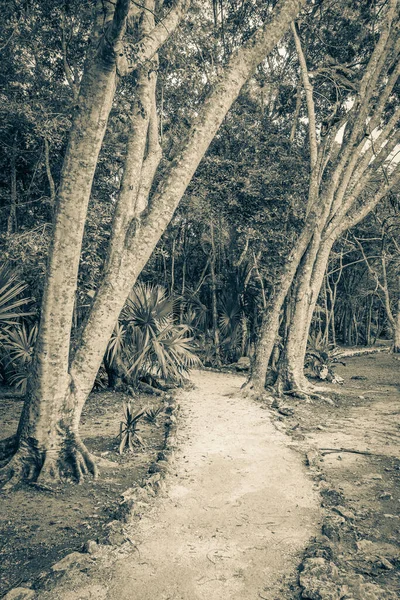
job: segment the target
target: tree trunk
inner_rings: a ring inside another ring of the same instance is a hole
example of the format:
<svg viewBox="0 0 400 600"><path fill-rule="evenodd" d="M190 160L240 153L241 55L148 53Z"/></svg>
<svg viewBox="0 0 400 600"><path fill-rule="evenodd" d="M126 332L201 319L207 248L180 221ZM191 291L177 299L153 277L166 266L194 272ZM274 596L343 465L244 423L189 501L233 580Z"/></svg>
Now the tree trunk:
<svg viewBox="0 0 400 600"><path fill-rule="evenodd" d="M302 392L307 390L310 386L304 374L304 367L309 331L313 314L323 282L331 248L333 241L329 239L321 241L320 235L316 234L311 241L296 275L294 283L294 303L287 335L278 368L277 385L278 389L285 391L289 390Z"/></svg>
<svg viewBox="0 0 400 600"><path fill-rule="evenodd" d="M11 170L10 193L10 208L7 223L7 235L11 235L15 231L17 230L17 214L16 210L17 202L17 178L16 167L17 145L17 133L15 133L11 153Z"/></svg>
<svg viewBox="0 0 400 600"><path fill-rule="evenodd" d="M112 14L107 15L104 25L104 13L100 5L102 27L106 26L107 44L102 36L99 43L97 19L93 32L94 44L86 62L77 107L64 160L57 200L53 239L49 253L49 261L43 297L39 332L34 361L33 374L28 386L29 392L25 403L18 430L19 446L17 452L0 474L0 479L17 481L24 476L53 481L66 471L72 469L79 480L87 469L97 475L93 460L81 441L66 403L72 383L68 372L70 340L81 245L93 178L115 92L117 75L113 42L117 42L124 29L125 14L129 3L125 0L121 0Z"/></svg>
<svg viewBox="0 0 400 600"><path fill-rule="evenodd" d="M392 348L393 353L400 353L400 299L398 299L397 313L394 320L393 343L393 350Z"/></svg>
<svg viewBox="0 0 400 600"><path fill-rule="evenodd" d="M220 344L220 333L218 321L217 296L216 264L216 254L214 236L214 227L212 221L210 221L211 250L210 259L211 296L212 310L213 335L215 350L216 365L221 367Z"/></svg>

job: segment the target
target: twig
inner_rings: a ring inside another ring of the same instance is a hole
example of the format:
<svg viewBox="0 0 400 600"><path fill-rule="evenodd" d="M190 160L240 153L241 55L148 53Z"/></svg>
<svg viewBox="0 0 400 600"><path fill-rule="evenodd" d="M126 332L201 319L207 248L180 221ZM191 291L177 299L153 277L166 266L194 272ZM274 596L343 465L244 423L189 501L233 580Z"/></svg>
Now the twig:
<svg viewBox="0 0 400 600"><path fill-rule="evenodd" d="M332 453L351 453L369 456L377 456L377 454L366 451L361 451L353 449L349 449L341 448L337 449L333 448L320 448L320 449L322 456Z"/></svg>

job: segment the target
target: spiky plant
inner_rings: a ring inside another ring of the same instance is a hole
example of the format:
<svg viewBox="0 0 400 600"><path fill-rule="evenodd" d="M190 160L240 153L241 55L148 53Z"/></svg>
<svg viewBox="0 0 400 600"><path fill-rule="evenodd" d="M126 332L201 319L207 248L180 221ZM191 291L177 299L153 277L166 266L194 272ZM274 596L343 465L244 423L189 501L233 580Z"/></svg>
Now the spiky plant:
<svg viewBox="0 0 400 600"><path fill-rule="evenodd" d="M108 360L116 362L120 360L124 363L127 375L135 382L149 374L159 375L166 380L172 380L179 383L187 378L189 369L200 364L198 357L194 354L190 326L181 324L175 324L173 320L175 305L175 299L167 296L165 290L159 286L144 284L137 284L132 291L121 314L120 322L116 327L108 348L107 356Z"/></svg>
<svg viewBox="0 0 400 600"><path fill-rule="evenodd" d="M158 425L157 424L157 420L163 409L161 405L157 407L152 407L147 410L146 411L144 417L145 420L150 423Z"/></svg>
<svg viewBox="0 0 400 600"><path fill-rule="evenodd" d="M18 389L22 394L26 394L27 383L33 359L34 349L38 331L37 323L32 326L23 323L18 325L8 327L3 333L1 337L2 359L5 369L10 373L8 380L10 384Z"/></svg>
<svg viewBox="0 0 400 600"><path fill-rule="evenodd" d="M133 452L135 447L139 447L144 445L142 438L138 435L138 423L141 417L142 418L146 411L146 408L140 409L135 412L130 403L131 402L123 403L123 409L124 419L120 424L120 428L119 439L120 437L119 454L121 455L126 447Z"/></svg>
<svg viewBox="0 0 400 600"><path fill-rule="evenodd" d="M339 363L344 364L343 362L339 361L335 355L332 344L325 342L320 331L315 335L310 335L308 339L308 345L306 355L305 367L309 369L315 377L322 379L332 380L336 378L334 371L334 365Z"/></svg>
<svg viewBox="0 0 400 600"><path fill-rule="evenodd" d="M19 273L7 263L3 263L0 267L0 327L6 325L12 324L16 325L20 317L32 314L31 312L22 312L21 307L27 304L31 300L27 297L21 294L29 287L19 279Z"/></svg>

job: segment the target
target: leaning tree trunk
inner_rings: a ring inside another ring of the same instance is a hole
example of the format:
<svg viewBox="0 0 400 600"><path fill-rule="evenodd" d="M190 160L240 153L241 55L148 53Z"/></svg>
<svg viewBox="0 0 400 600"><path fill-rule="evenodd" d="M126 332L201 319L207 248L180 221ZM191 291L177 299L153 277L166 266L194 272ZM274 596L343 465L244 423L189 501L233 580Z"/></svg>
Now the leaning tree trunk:
<svg viewBox="0 0 400 600"><path fill-rule="evenodd" d="M294 282L294 301L288 330L278 367L278 372L276 385L280 391L305 392L311 387L304 374L304 367L309 331L316 304L323 282L331 248L333 243L331 239L321 241L320 236L318 235L313 238L303 258Z"/></svg>

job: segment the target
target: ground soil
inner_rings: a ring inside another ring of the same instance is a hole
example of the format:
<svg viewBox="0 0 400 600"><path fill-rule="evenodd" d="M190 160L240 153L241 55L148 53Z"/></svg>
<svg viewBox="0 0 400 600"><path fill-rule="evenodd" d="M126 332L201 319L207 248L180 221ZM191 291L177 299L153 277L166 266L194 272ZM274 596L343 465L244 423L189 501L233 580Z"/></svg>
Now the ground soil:
<svg viewBox="0 0 400 600"><path fill-rule="evenodd" d="M182 393L177 458L166 479L167 492L152 500L140 518L126 525L126 543L111 556L89 555L83 566L69 569L55 586L37 589L37 600L71 600L158 599L163 600L239 599L294 600L301 598L369 600L399 599L400 483L400 458L398 446L400 434L400 361L388 353L348 358L336 370L345 380L337 395L338 386L328 385L327 400L306 401L289 399L275 407L243 397L239 390L243 378L229 373L194 373L195 390ZM96 502L104 484L109 506L126 484L115 477L123 468L115 469L114 480L68 489L67 510L60 504L55 520L68 526L75 517L83 537L71 536L69 545L48 563L77 548L84 536L95 539L111 512L96 510ZM31 526L31 505L43 505L51 498L35 491L22 489L21 500L11 496L9 508L25 502L15 521L5 516L21 539L17 547L26 551L40 555L35 563L19 559L19 573L26 580L25 569L34 564L39 571L46 553L58 540L48 520L36 544L33 530L27 537L20 525ZM99 454L108 450L115 461L110 433L109 447L92 446ZM107 419L90 435L95 445ZM313 576L309 565L317 566L321 576ZM79 501L90 509L84 518ZM298 586L299 580L308 583L308 591ZM15 542L12 538L7 547L12 553ZM92 410L92 418L98 420L96 409ZM134 468L146 470L144 462ZM85 532L85 523L93 528ZM62 497L52 502L65 502Z"/></svg>
<svg viewBox="0 0 400 600"><path fill-rule="evenodd" d="M70 552L80 550L87 539L103 541L105 534L104 524L112 519L118 502L120 493L144 477L150 464L163 445L164 438L163 415L158 418L158 426L142 421L139 429L145 445L134 454L125 451L121 457L118 453L118 441L117 436L123 415L123 402L130 399L120 393L104 391L93 393L86 404L82 418L81 434L88 447L98 459L101 477L95 482L89 478L81 485L66 483L61 486L59 493L48 493L26 485L11 493L1 493L0 532L0 596L23 581L28 582L48 570L51 565ZM2 438L15 433L23 402L16 400L0 399L0 416ZM147 405L156 406L161 403L146 396L139 396L131 403L136 407Z"/></svg>
<svg viewBox="0 0 400 600"><path fill-rule="evenodd" d="M338 567L341 581L349 587L346 597L358 600L400 598L400 387L400 357L387 353L344 358L346 366L338 365L335 371L345 380L342 388L330 384L324 395L333 399L333 403L315 400L310 403L290 400L284 403L295 411L293 415L285 416L275 409L275 421L278 428L289 434L298 450L308 454L311 471L320 483L324 513L323 535L311 549L309 556L328 556ZM356 590L360 580L368 584L371 596Z"/></svg>
<svg viewBox="0 0 400 600"><path fill-rule="evenodd" d="M244 378L237 375L198 371L191 376L196 389L182 393L177 457L167 477L167 493L158 497L141 519L126 525L126 537L131 543L110 565L110 556L104 560L97 554L95 566L85 565L85 575L79 570L69 571L54 589L39 592L39 600L117 599L160 600L244 600L258 598L280 600L292 598L292 587L296 589L296 569L307 541L321 526L318 494L301 457L288 447L290 440L273 426L268 409L239 394Z"/></svg>

